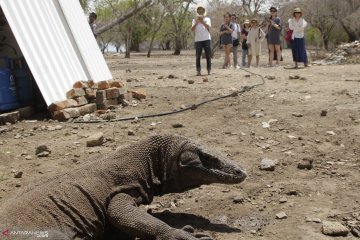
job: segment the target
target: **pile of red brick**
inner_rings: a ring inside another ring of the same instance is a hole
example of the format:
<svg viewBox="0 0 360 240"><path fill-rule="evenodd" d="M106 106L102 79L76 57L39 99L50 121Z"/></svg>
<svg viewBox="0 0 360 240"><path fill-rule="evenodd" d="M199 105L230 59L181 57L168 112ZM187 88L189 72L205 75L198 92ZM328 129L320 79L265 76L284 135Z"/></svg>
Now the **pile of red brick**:
<svg viewBox="0 0 360 240"><path fill-rule="evenodd" d="M142 89L130 90L126 90L123 83L119 80L112 80L110 81L101 81L97 83L90 81L85 82L81 81L74 83L73 88L66 93L67 100L52 103L48 108L55 120L62 121L92 113L98 110L106 110L115 105L121 104L127 106L134 98L140 100L146 98L146 92Z"/></svg>

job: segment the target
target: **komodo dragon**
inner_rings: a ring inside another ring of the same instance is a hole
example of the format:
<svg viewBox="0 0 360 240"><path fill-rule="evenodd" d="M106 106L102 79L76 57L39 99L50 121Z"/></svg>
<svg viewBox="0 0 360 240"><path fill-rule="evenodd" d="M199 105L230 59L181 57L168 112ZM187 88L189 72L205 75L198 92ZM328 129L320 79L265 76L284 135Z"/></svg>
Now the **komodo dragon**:
<svg viewBox="0 0 360 240"><path fill-rule="evenodd" d="M161 240L194 240L199 238L183 230L173 228L139 208L139 204L150 204L154 197L168 193L181 192L198 187L204 184L218 183L233 184L242 182L246 177L245 172L235 163L226 157L184 137L169 135L155 135L141 142L131 145L101 158L90 161L66 173L60 174L41 182L29 186L14 198L1 207L0 214L0 228L12 231L47 231L50 239L104 239L108 226L134 237ZM28 236L24 239L39 239L35 236ZM13 239L23 239L20 235L15 235Z"/></svg>

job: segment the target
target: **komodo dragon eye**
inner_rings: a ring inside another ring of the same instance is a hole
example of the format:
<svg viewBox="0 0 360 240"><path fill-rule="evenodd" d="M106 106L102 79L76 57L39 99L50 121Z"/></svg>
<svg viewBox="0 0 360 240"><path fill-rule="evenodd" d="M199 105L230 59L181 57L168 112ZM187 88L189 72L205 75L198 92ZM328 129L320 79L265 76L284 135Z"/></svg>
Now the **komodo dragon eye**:
<svg viewBox="0 0 360 240"><path fill-rule="evenodd" d="M193 152L187 151L183 153L182 153L180 157L180 166L201 166L202 164L201 160L200 159L198 154Z"/></svg>

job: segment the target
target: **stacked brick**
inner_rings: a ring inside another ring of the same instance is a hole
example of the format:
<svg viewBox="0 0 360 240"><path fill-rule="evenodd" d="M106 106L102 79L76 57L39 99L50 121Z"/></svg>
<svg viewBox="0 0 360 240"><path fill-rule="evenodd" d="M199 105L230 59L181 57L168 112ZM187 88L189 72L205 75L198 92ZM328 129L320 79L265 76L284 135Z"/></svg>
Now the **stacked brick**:
<svg viewBox="0 0 360 240"><path fill-rule="evenodd" d="M66 93L66 100L52 103L48 108L55 120L64 121L72 118L76 118L81 116L95 112L97 110L106 110L115 105L121 104L127 106L132 100L134 98L141 100L146 98L146 93L143 89L130 90L126 90L123 83L118 80L112 80L110 81L101 81L97 83L90 81L87 82L79 81L73 84L73 88Z"/></svg>

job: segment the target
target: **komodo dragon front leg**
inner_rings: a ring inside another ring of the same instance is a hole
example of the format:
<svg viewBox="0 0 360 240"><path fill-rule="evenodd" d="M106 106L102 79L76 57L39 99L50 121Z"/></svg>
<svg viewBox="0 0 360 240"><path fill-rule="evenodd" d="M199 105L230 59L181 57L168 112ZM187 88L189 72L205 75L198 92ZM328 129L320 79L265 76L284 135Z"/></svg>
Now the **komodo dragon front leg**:
<svg viewBox="0 0 360 240"><path fill-rule="evenodd" d="M123 193L119 193L112 198L108 206L107 211L107 216L110 223L115 227L123 232L135 237L146 238L146 239L150 238L158 240L210 240L213 238L206 237L202 237L205 235L200 235L199 238L193 236L189 233L183 230L173 228L168 225L167 224L138 208L135 199L129 195Z"/></svg>

